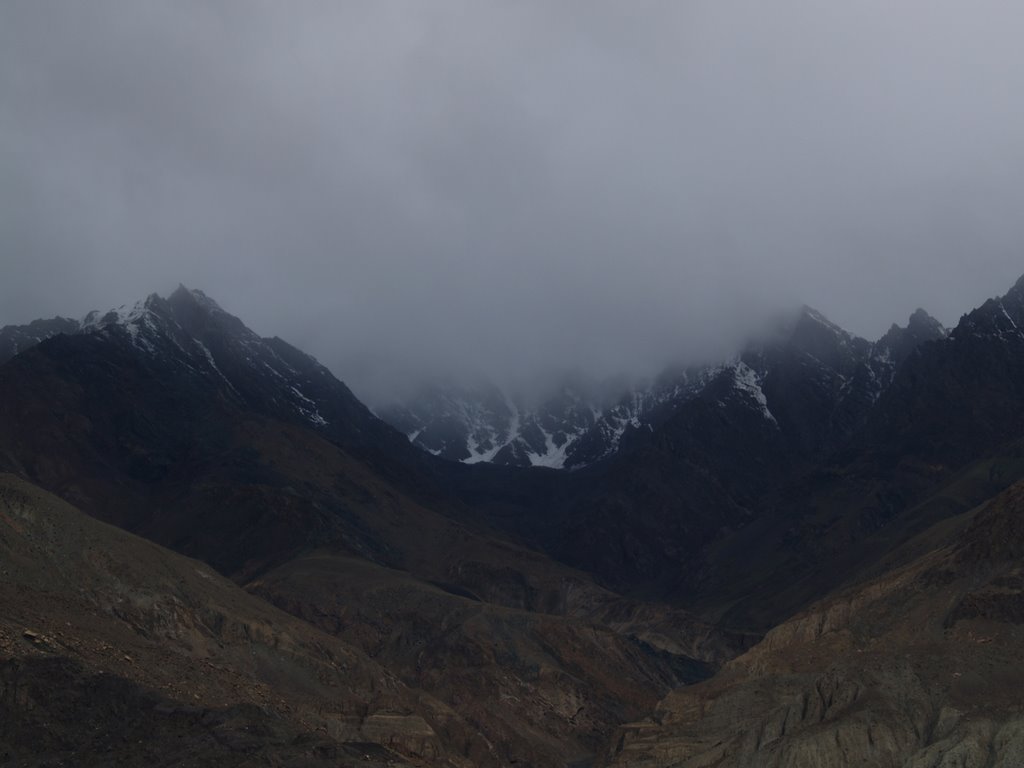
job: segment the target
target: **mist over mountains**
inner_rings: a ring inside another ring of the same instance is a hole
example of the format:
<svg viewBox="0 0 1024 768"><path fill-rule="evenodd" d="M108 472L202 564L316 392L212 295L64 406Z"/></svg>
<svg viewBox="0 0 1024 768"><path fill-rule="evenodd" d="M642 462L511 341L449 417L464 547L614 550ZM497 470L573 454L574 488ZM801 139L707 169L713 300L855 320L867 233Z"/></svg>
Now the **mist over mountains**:
<svg viewBox="0 0 1024 768"><path fill-rule="evenodd" d="M536 383L526 392L484 381L468 386L447 381L421 384L403 398L379 405L376 413L426 451L449 460L574 469L604 459L652 431L689 400L718 387L725 378L748 395L769 421L775 422L763 385L780 378L779 365L793 364L787 358L802 356L838 392L829 408L846 409L845 398L869 406L884 393L900 363L924 342L945 338L947 330L921 308L913 312L905 328L895 324L874 344L848 333L806 305L798 311L765 327L733 355L710 364L672 365L648 380L622 375L602 380L589 379L578 373ZM778 384L774 394L781 396Z"/></svg>
<svg viewBox="0 0 1024 768"><path fill-rule="evenodd" d="M570 0L383 2L4 0L0 8L0 766L106 768L1018 768L1024 764L1024 252L1024 7L1003 0L824 3L807 0Z"/></svg>
<svg viewBox="0 0 1024 768"><path fill-rule="evenodd" d="M919 305L951 328L964 310L1003 290L1019 273L1024 181L1024 119L1014 95L1024 89L1019 10L997 0L967 7L951 1L828 7L792 0L765 7L755 2L647 3L640 14L624 14L614 2L587 3L581 14L547 5L452 2L401 11L358 2L296 10L265 1L219 9L188 3L149 9L121 1L38 3L16 0L0 8L0 149L6 179L0 212L6 278L0 286L0 324L17 324L124 304L181 282L207 291L263 335L279 334L311 352L368 401L411 376L483 371L494 378L578 368L602 377L640 369L652 377L671 362L705 362L731 355L770 315L808 303L854 334L873 340Z"/></svg>
<svg viewBox="0 0 1024 768"><path fill-rule="evenodd" d="M523 428L488 456L459 456L499 422L481 420L467 438L443 418L422 428L446 439L439 450L384 423L314 358L278 337L261 337L201 290L182 287L111 311L0 328L0 601L1 753L28 765L112 755L125 765L148 765L163 754L209 766L259 758L272 765L607 766L669 767L688 760L740 767L821 758L843 765L928 764L935 754L989 754L1011 763L1024 744L1018 700L1024 405L1024 276L1006 292L965 314L951 331L920 309L873 343L854 336L809 307L722 363L666 373L650 387L597 410L568 397L542 411L512 416Z"/></svg>

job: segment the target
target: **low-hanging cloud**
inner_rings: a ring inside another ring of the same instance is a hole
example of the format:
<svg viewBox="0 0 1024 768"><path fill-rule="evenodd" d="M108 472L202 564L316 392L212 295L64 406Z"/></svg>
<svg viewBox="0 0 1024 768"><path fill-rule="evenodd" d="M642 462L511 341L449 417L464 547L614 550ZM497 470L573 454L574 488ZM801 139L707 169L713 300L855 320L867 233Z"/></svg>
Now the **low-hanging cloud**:
<svg viewBox="0 0 1024 768"><path fill-rule="evenodd" d="M1024 50L1019 43L1024 7L1005 0L865 0L855 3L737 0L681 2L297 2L6 1L0 9L0 324L115 305L184 283L206 291L262 333L280 335L310 350L367 397L398 374L477 368L502 373L577 367L606 373L719 354L768 313L806 301L858 333L874 337L921 305L947 323L1024 272Z"/></svg>

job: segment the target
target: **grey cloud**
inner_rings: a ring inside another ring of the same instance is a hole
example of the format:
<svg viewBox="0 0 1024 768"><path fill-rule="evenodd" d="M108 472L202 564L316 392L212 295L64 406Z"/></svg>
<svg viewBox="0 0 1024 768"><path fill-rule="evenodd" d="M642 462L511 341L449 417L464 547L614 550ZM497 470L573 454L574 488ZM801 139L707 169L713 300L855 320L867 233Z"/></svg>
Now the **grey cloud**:
<svg viewBox="0 0 1024 768"><path fill-rule="evenodd" d="M282 335L313 352L365 395L399 373L480 367L503 373L576 366L608 372L721 353L771 312L806 301L857 333L874 337L921 304L950 325L961 311L1006 288L1023 270L1024 216L1024 52L1018 40L1024 9L1000 0L821 3L808 0L673 2L196 2L8 0L0 10L0 324L115 305L183 283L202 288L262 333Z"/></svg>

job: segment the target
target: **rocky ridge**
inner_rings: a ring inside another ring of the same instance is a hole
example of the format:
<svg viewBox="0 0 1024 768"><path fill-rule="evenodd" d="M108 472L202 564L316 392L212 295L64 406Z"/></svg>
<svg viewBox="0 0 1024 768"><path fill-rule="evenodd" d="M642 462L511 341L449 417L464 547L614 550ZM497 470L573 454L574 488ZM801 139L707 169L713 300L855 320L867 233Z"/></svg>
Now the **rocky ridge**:
<svg viewBox="0 0 1024 768"><path fill-rule="evenodd" d="M459 501L444 488L424 455L358 403L347 389L315 361L276 339L261 339L200 293L181 289L166 299L151 297L130 311L94 318L80 332L55 336L19 353L0 368L0 465L71 500L93 515L199 560L270 602L358 651L423 699L462 709L472 718L471 729L501 761L523 756L534 766L560 766L593 753L618 721L642 713L671 687L706 674L731 654L731 640L682 611L655 606L646 614L584 573L455 518ZM408 710L382 713L364 727L383 748L391 744L385 726L428 733ZM463 754L465 740L445 735L432 725L435 748ZM46 603L24 621L41 627L55 610ZM268 660L267 675L288 673L276 660ZM659 625L675 629L671 643L660 639ZM294 390L317 406L314 420ZM444 666L464 671L452 677L435 673ZM631 622L605 619L610 613L632 615ZM509 694L495 702L495 689Z"/></svg>
<svg viewBox="0 0 1024 768"><path fill-rule="evenodd" d="M24 348L0 368L0 465L74 500L86 510L213 565L257 600L385 670L415 700L400 711L363 712L359 728L383 760L427 761L463 755L462 726L489 744L499 764L584 765L596 750L609 766L1014 765L1019 753L1021 506L1024 466L1023 282L964 317L950 335L920 311L874 344L855 338L808 308L777 333L751 345L738 358L686 379L699 385L643 428L624 430L614 453L571 472L441 461L380 422L319 364L278 340L261 339L200 293L185 289ZM89 666L24 664L18 653L58 634L51 598L20 602L17 589L3 598L19 611L0 639L21 680L99 693ZM251 715L239 728L257 728L270 765L309 757L289 750L306 739L301 728ZM73 742L83 730L35 696L31 716L4 733L17 756L42 717L60 722ZM172 732L210 737L200 718ZM71 558L84 583L108 583ZM277 658L258 673L291 676ZM143 718L137 727L159 734L161 726ZM315 420L291 388L316 405ZM438 725L444 707L461 718ZM151 651L174 639L157 633ZM345 759L345 743L324 746ZM24 546L7 559L18 568Z"/></svg>
<svg viewBox="0 0 1024 768"><path fill-rule="evenodd" d="M916 310L905 327L894 326L874 344L851 335L807 306L767 341L752 343L732 361L712 365L665 369L654 381L632 385L588 382L577 376L567 378L554 394L531 404L522 397L514 397L490 383L468 388L453 384L424 386L408 400L378 408L378 415L404 433L413 444L444 459L469 463L489 462L501 465L579 469L635 447L686 403L728 378L732 387L749 395L750 404L772 422L773 408L792 409L788 401L809 396L815 407L827 413L812 414L813 419L834 419L832 443L848 434L891 383L896 369L920 344L946 337L947 331L923 310Z"/></svg>

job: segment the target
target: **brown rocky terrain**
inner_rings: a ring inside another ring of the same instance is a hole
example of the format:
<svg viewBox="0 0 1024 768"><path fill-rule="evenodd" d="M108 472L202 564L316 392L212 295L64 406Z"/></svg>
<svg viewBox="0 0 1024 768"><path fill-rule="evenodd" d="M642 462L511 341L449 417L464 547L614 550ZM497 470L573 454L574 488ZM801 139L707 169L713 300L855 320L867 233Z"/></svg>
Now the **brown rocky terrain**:
<svg viewBox="0 0 1024 768"><path fill-rule="evenodd" d="M487 603L362 561L321 551L292 561L250 583L247 589L363 650L409 685L444 701L500 747L499 752L509 764L556 765L587 760L607 739L609 726L650 710L661 693L708 675L715 667L656 647L636 637L578 617L526 611ZM712 655L726 652L697 642L697 651Z"/></svg>
<svg viewBox="0 0 1024 768"><path fill-rule="evenodd" d="M652 718L622 727L605 756L605 765L626 767L787 766L946 768L952 766L1015 766L1024 764L1024 672L1021 662L1024 630L1024 484L1018 484L979 508L942 522L907 542L891 559L898 562L905 553L925 552L873 579L835 594L770 631L762 642L732 662L710 681L673 692L660 703Z"/></svg>
<svg viewBox="0 0 1024 768"><path fill-rule="evenodd" d="M358 649L251 596L198 561L188 559L85 516L58 499L8 474L0 477L0 669L0 762L6 765L436 765L467 766L499 764L491 745L448 706L406 686Z"/></svg>
<svg viewBox="0 0 1024 768"><path fill-rule="evenodd" d="M421 525L437 525L420 536L419 558L409 565L438 578L434 583L339 551L317 551L288 562L251 583L247 593L208 567L91 518L12 475L0 481L0 602L5 608L0 624L5 711L2 753L26 766L44 758L65 764L112 755L130 765L168 756L165 764L232 765L258 758L274 764L333 764L348 755L429 765L561 765L593 755L618 723L643 715L671 688L705 676L731 653L731 640L683 613L631 604L560 566L500 542L479 539L422 511ZM462 544L455 558L427 557L447 537ZM671 647L657 631L659 622L673 622ZM587 614L617 616L616 630ZM128 730L119 719L129 710L137 716ZM78 721L77 709L90 712L89 722Z"/></svg>

